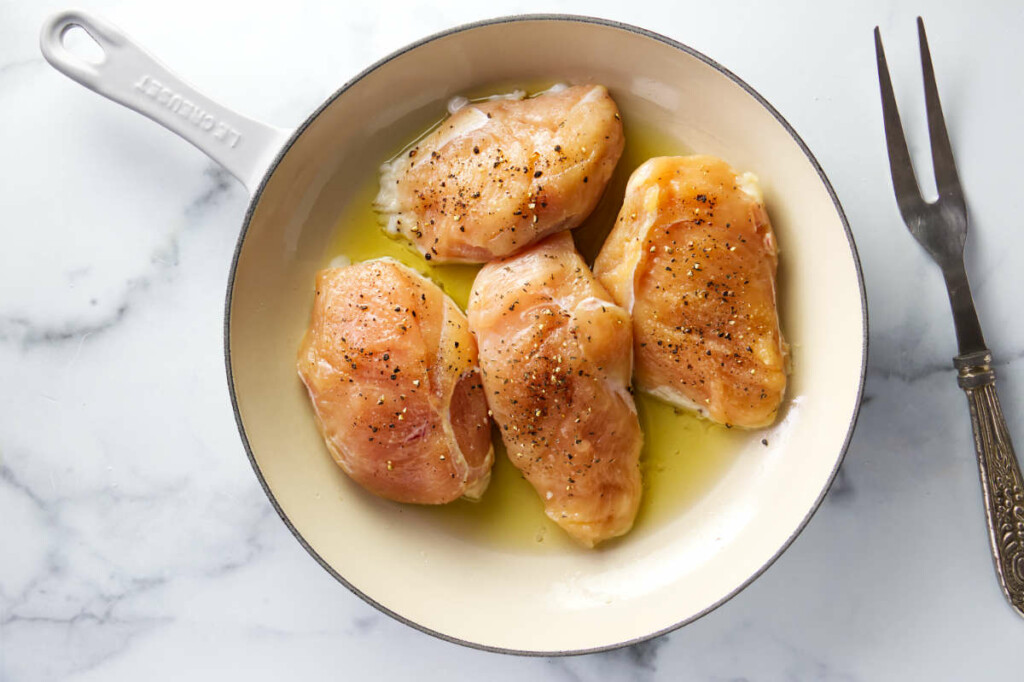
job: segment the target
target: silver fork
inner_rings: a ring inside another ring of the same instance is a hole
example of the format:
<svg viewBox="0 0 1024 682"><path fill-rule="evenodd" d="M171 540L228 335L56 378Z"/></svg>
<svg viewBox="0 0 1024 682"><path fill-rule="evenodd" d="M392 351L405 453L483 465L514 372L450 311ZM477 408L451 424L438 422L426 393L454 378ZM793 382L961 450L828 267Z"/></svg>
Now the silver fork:
<svg viewBox="0 0 1024 682"><path fill-rule="evenodd" d="M953 363L958 372L958 383L968 398L988 524L989 536L997 575L1004 594L1016 611L1024 617L1024 482L996 391L991 353L986 346L968 283L963 257L968 224L965 202L943 116L923 22L919 16L917 20L932 157L939 198L927 203L921 195L907 147L878 27L874 32L885 129L891 173L899 210L909 230L942 269L952 309L959 349Z"/></svg>

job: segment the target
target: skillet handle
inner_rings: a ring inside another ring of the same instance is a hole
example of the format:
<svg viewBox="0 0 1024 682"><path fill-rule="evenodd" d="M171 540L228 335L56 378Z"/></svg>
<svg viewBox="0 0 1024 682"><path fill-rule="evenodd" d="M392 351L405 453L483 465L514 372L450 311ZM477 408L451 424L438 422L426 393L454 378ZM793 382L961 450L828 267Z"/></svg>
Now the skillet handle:
<svg viewBox="0 0 1024 682"><path fill-rule="evenodd" d="M41 51L48 62L63 74L94 91L150 118L190 142L240 180L250 193L254 193L264 175L292 132L275 128L245 117L214 102L177 77L114 26L85 12L70 9L50 17L43 25L40 38ZM97 64L72 54L64 45L64 38L68 30L79 26L101 47L104 56Z"/></svg>

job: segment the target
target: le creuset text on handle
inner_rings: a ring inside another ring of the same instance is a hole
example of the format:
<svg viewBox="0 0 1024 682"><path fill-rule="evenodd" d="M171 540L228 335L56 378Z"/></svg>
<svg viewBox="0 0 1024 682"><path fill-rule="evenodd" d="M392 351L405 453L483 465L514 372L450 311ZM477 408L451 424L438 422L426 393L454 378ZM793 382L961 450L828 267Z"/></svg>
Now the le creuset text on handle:
<svg viewBox="0 0 1024 682"><path fill-rule="evenodd" d="M40 37L40 45L43 55L52 66L70 78L100 94L148 117L190 142L241 181L250 193L254 192L275 157L291 133L254 121L216 103L176 76L114 26L82 11L71 10L56 14L45 22ZM99 62L91 62L74 55L64 46L64 36L74 26L83 29L102 49L103 55Z"/></svg>

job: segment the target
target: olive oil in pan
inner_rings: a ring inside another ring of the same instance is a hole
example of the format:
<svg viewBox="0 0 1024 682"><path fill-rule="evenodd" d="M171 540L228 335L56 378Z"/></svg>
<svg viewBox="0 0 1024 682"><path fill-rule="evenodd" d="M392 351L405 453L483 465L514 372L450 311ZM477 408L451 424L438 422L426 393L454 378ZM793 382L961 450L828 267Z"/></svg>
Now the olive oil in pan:
<svg viewBox="0 0 1024 682"><path fill-rule="evenodd" d="M645 488L633 533L642 532L673 519L700 500L729 469L752 434L738 429L727 429L638 392L635 397L645 441L640 459ZM494 432L495 462L490 485L481 502L459 501L443 506L403 506L404 512L422 516L430 524L467 541L483 542L500 549L537 552L574 551L577 545L544 513L540 498L507 457L499 436ZM389 256L432 278L464 311L478 265L428 263L405 239L390 236L383 230L372 205L378 189L377 165L371 168L371 175L340 216L323 265L340 255L354 262ZM650 157L692 153L676 139L624 117L625 148L609 186L594 212L574 233L575 243L591 265L617 216L630 174ZM533 93L551 86L549 82L517 86ZM516 88L489 88L487 92L508 92ZM487 94L472 92L471 99Z"/></svg>
<svg viewBox="0 0 1024 682"><path fill-rule="evenodd" d="M636 402L645 440L641 456L644 491L633 532L641 532L672 520L702 498L728 470L750 435L712 423L693 414L680 412L671 406L647 395L637 393ZM434 525L443 524L447 531L471 541L485 542L499 548L525 551L582 550L552 521L545 516L541 499L508 458L499 436L495 432L495 463L489 488L480 502L460 500L448 505L416 508L411 512L425 515ZM598 547L612 547L619 542L629 540L625 538Z"/></svg>
<svg viewBox="0 0 1024 682"><path fill-rule="evenodd" d="M430 263L408 242L401 237L389 235L383 228L373 207L373 202L378 190L378 181L375 174L355 195L340 217L334 229L334 236L330 242L324 265L328 266L332 259L339 256L346 257L353 262L359 262L375 258L390 257L429 277L449 295L464 312L466 308L472 284L480 265Z"/></svg>

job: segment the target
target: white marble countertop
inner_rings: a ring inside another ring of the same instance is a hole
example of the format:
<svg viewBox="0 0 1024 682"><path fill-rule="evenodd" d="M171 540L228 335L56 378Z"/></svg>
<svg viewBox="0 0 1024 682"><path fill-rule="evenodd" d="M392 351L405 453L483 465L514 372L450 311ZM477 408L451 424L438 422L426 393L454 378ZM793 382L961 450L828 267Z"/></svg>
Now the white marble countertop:
<svg viewBox="0 0 1024 682"><path fill-rule="evenodd" d="M239 442L223 378L222 291L247 196L242 187L192 148L150 122L79 87L44 64L36 42L41 21L65 2L0 0L0 239L0 680L273 679L592 679L816 680L1021 679L1024 624L1003 601L992 572L966 406L949 366L955 339L940 276L901 225L892 196L884 152L871 29L881 24L915 153L924 164L926 142L912 12L895 2L652 3L568 2L338 3L298 0L286 4L204 2L148 3L88 0L78 3L118 24L200 89L253 117L282 126L294 125L341 83L377 58L427 33L486 16L532 11L576 12L624 20L667 34L717 59L765 95L804 137L835 185L860 248L870 302L870 368L859 425L837 483L804 533L765 575L719 610L666 637L618 652L565 659L518 658L479 652L433 639L381 615L334 581L296 543L264 497ZM1015 3L929 3L926 18L946 112L972 214L969 265L981 319L996 358L1010 430L1024 440L1024 324L1017 295L1024 287L1021 173L1024 9Z"/></svg>

